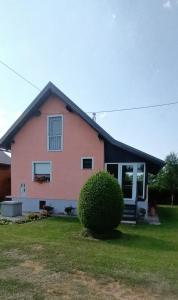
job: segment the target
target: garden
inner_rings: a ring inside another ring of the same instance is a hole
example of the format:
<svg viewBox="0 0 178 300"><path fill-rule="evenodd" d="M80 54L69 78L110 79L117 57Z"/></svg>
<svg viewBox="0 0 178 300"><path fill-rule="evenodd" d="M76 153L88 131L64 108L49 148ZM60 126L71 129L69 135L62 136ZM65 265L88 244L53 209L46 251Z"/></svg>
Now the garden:
<svg viewBox="0 0 178 300"><path fill-rule="evenodd" d="M78 219L72 218L52 217L22 224L12 224L0 226L0 250L1 254L0 259L0 299L81 299L85 296L86 299L178 299L178 208L174 208L167 206L163 206L158 208L161 222L161 226L141 225L120 225L119 229L122 233L121 238L112 240L100 240L93 238L84 238L81 234L82 227Z"/></svg>

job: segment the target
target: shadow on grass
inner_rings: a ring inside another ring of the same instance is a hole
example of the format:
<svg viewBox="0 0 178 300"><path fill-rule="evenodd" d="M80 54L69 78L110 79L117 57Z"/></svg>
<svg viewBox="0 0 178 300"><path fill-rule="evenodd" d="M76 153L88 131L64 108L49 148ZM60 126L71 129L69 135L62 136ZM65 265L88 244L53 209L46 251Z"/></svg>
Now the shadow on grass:
<svg viewBox="0 0 178 300"><path fill-rule="evenodd" d="M81 232L81 236L85 238L95 239L102 240L113 240L120 239L122 235L122 232L118 230L115 229L107 232L96 232L86 228L84 228Z"/></svg>
<svg viewBox="0 0 178 300"><path fill-rule="evenodd" d="M80 222L78 218L79 217L73 216L75 217L67 216L50 216L52 217L48 218L48 220L56 222L69 223L76 223L80 224Z"/></svg>
<svg viewBox="0 0 178 300"><path fill-rule="evenodd" d="M122 233L121 238L116 240L110 240L104 241L110 244L116 245L129 246L132 248L136 248L146 250L150 250L169 251L176 251L177 253L177 244L176 246L173 242L167 241L166 241L158 237L152 237L144 235L141 235L133 233Z"/></svg>

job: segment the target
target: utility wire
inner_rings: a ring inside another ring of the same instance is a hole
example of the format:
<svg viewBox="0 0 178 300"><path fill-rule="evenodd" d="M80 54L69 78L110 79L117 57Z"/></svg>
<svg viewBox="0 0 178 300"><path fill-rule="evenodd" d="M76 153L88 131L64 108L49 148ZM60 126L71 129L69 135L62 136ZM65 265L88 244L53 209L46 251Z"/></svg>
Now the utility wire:
<svg viewBox="0 0 178 300"><path fill-rule="evenodd" d="M96 118L96 114L101 113L109 113L118 112L127 111L138 110L151 108L167 106L174 105L178 104L178 101L174 101L176 102L171 102L160 104L151 105L145 106L132 107L126 108L116 109L110 110L92 111L86 113L90 114L93 114L94 118ZM31 85L31 86L39 91L41 90L40 88L33 83L18 72L7 64L1 60L0 59L0 64L2 64L4 66L16 75L27 83Z"/></svg>
<svg viewBox="0 0 178 300"><path fill-rule="evenodd" d="M5 63L1 60L0 59L0 64L1 64L11 71L15 74L20 78L26 82L27 83L31 85L31 86L39 91L40 91L40 88L33 83L29 80L19 73L14 69L9 66L9 65Z"/></svg>
<svg viewBox="0 0 178 300"><path fill-rule="evenodd" d="M104 113L120 112L125 111L137 110L144 109L159 107L174 105L178 104L178 101L174 101L176 102L171 102L167 103L159 104L144 106L133 107L127 108L115 109L111 110L95 111L91 112L91 111L87 113L93 114Z"/></svg>

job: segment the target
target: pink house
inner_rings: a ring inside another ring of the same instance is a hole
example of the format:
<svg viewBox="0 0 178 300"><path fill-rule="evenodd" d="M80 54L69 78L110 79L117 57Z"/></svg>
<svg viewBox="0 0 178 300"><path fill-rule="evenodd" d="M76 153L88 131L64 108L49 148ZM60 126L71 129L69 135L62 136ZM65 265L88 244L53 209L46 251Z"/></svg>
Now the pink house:
<svg viewBox="0 0 178 300"><path fill-rule="evenodd" d="M120 142L114 139L64 94L52 83L48 83L47 85L2 138L0 141L0 147L5 150L11 150L11 187L13 200L14 199L23 201L23 211L39 211L44 204L53 206L56 213L64 212L65 207L70 206L76 207L81 187L91 175L98 171L105 169L116 177L122 188L126 207L130 209L133 214L132 218L135 218L136 207L144 207L147 211L147 181L148 173L157 173L163 165L163 161Z"/></svg>

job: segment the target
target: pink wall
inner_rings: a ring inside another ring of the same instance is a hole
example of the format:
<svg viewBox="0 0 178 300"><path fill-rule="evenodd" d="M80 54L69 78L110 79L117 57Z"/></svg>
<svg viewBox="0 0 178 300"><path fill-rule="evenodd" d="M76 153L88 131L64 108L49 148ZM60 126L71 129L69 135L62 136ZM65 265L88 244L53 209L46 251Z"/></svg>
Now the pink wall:
<svg viewBox="0 0 178 300"><path fill-rule="evenodd" d="M67 111L64 104L55 97L52 97L40 108L41 114L40 116L31 118L17 134L15 137L15 142L12 146L12 159L11 163L12 175L12 194L15 198L20 196L20 184L25 183L27 188L26 197L46 199L78 199L80 189L83 184L91 175L93 173L104 168L104 143L98 139L97 133L84 121L78 116ZM63 114L64 122L64 148L62 152L47 152L47 115L51 114ZM52 182L40 184L32 181L32 161L52 161ZM82 156L94 157L94 170L81 170L80 160Z"/></svg>

